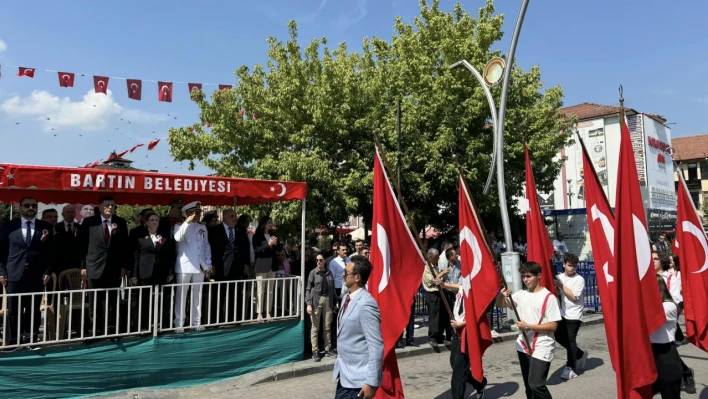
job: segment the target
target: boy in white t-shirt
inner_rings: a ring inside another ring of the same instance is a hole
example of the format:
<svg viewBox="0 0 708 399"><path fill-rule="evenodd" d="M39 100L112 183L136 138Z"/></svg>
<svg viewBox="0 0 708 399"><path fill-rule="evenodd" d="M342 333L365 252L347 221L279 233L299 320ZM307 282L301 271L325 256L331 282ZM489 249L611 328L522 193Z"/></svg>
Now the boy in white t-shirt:
<svg viewBox="0 0 708 399"><path fill-rule="evenodd" d="M541 399L552 398L546 384L551 362L553 358L555 341L554 334L561 319L560 311L555 295L540 285L541 266L534 262L525 262L519 269L528 291L519 291L513 294L510 289L503 289L497 300L497 307L512 308L509 296L516 304L520 319L517 324L520 332L516 345L527 398L537 398ZM523 339L525 334L527 340Z"/></svg>
<svg viewBox="0 0 708 399"><path fill-rule="evenodd" d="M569 253L565 255L563 268L565 272L558 275L555 280L555 285L561 295L561 313L562 319L555 334L557 342L567 350L567 363L560 377L561 379L568 380L578 377L576 371L584 368L588 353L578 348L576 339L580 328L583 322L584 300L583 295L585 287L585 281L576 271L579 261L576 255Z"/></svg>

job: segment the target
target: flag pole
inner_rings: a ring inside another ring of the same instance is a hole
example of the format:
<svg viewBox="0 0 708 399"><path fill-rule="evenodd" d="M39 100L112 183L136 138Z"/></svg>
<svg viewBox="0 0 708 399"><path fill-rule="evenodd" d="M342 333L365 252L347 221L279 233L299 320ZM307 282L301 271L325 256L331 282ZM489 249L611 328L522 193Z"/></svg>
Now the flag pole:
<svg viewBox="0 0 708 399"><path fill-rule="evenodd" d="M427 255L427 246L422 241L419 236L419 232L415 226L406 204L402 197L401 191L398 182L394 179L393 184L396 191L402 207L405 213L407 223L413 230L415 238L419 247L423 251L426 264L434 278L437 278L437 274ZM392 176L392 170L382 146L377 136L374 134L375 145L381 157L383 163L389 175ZM438 291L449 316L451 320L455 320L452 311L442 288Z"/></svg>
<svg viewBox="0 0 708 399"><path fill-rule="evenodd" d="M466 196L469 201L474 213L476 223L483 236L483 242L489 252L490 253L494 254L489 243L486 230L483 224L478 220L479 211L474 200L470 194L466 177L455 153L453 153L453 157L464 188L467 195ZM511 306L514 314L517 320L522 320L520 319L516 305L513 300L510 299ZM510 289L502 274L499 273L499 268L497 268L501 283L504 289ZM518 331L523 337L528 349L532 347L527 336L522 331Z"/></svg>

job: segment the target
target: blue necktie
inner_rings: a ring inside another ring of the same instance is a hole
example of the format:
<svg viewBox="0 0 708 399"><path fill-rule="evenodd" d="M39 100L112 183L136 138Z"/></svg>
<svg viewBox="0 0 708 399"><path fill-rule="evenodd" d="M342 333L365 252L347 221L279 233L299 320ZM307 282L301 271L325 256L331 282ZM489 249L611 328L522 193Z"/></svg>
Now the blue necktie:
<svg viewBox="0 0 708 399"><path fill-rule="evenodd" d="M27 221L26 224L26 232L25 241L28 247L30 245L32 237L31 232L31 221Z"/></svg>
<svg viewBox="0 0 708 399"><path fill-rule="evenodd" d="M235 243L235 239L234 234L233 227L229 227L228 248L228 249L233 250L234 248Z"/></svg>

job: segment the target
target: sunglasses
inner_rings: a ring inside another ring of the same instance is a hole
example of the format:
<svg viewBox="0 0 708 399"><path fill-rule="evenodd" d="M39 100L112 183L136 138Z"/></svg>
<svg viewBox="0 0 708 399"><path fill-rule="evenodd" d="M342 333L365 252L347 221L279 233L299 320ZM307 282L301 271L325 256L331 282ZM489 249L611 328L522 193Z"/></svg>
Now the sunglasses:
<svg viewBox="0 0 708 399"><path fill-rule="evenodd" d="M23 204L23 208L28 209L32 208L36 209L38 208L38 204Z"/></svg>

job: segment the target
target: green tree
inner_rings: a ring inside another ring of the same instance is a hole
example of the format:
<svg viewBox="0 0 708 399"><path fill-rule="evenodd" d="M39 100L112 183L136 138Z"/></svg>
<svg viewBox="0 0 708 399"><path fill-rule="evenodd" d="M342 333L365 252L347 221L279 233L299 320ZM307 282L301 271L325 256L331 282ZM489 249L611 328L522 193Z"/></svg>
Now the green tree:
<svg viewBox="0 0 708 399"><path fill-rule="evenodd" d="M233 90L214 92L209 103L201 90L191 93L200 108L200 123L170 130L169 141L173 156L178 160L198 161L215 170L218 175L303 181L308 183L308 226L343 222L351 215L362 215L370 221L374 135L380 138L394 167L401 163L403 195L420 229L426 223L444 229L457 224L457 174L453 154L459 158L490 230L497 230L496 194L483 198L481 193L491 160L492 138L489 109L482 90L468 71L448 70L451 64L464 58L481 70L490 57L502 55L490 47L502 38L503 15L495 15L492 0L488 0L475 19L457 3L450 14L439 9L439 0L420 1L420 13L410 25L396 17L393 37L388 41L376 37L364 39L362 51L350 52L345 42L330 50L325 38L312 40L304 49L299 45L295 21L289 23L290 38L286 42L270 37L267 65L242 66L236 71L237 83ZM535 165L546 166L534 171L539 189L549 191L563 161L554 158L569 139L566 120L557 112L562 105L562 87L556 86L543 90L539 66L526 71L513 67L505 131L506 187L509 198L522 194L524 162L523 142L529 142ZM300 204L286 203L266 207L280 224L299 222ZM402 153L396 154L395 104L402 98ZM498 99L500 87L492 91Z"/></svg>

